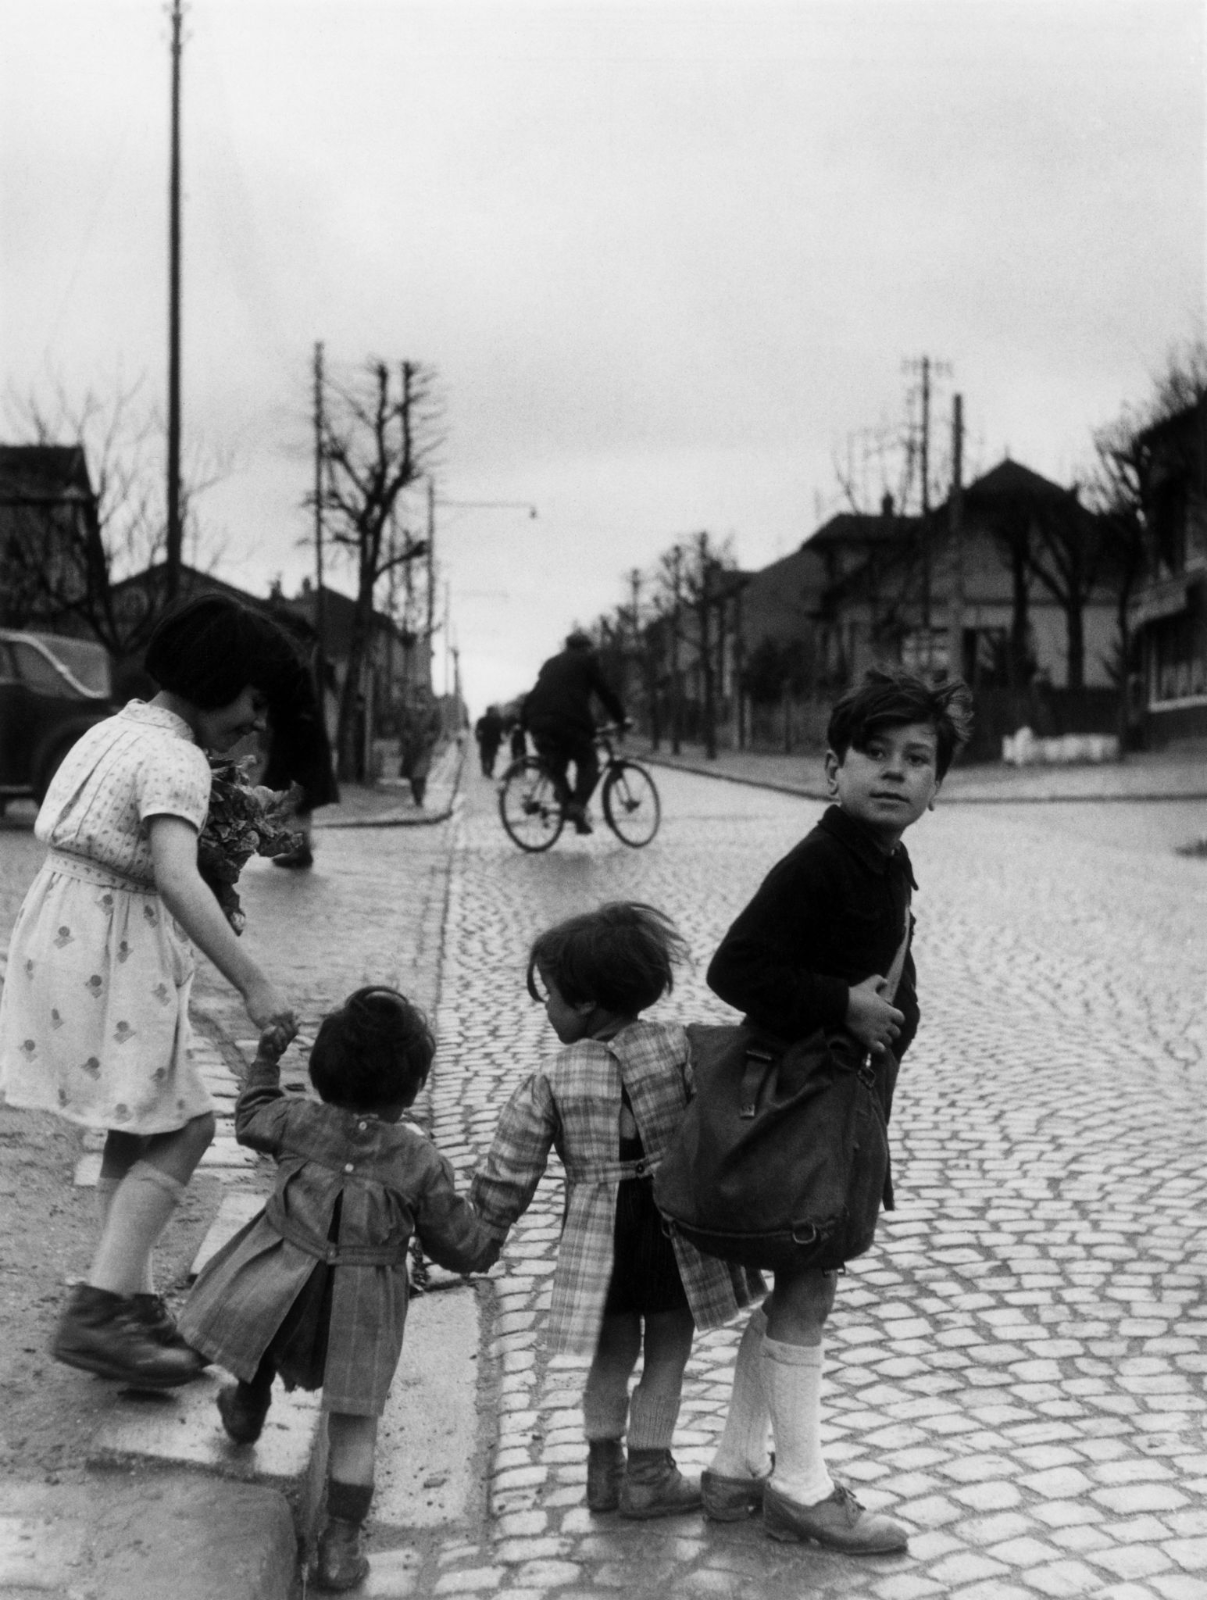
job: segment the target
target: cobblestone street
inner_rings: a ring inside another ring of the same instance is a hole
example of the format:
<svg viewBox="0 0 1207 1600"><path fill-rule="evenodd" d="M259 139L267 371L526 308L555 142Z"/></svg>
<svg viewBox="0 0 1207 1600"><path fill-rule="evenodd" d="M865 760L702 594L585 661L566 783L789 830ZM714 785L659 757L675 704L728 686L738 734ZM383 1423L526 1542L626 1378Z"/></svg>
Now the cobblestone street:
<svg viewBox="0 0 1207 1600"><path fill-rule="evenodd" d="M876 1248L849 1269L828 1334L824 1418L829 1461L870 1507L889 1511L912 1529L908 1556L855 1560L767 1540L758 1526L714 1525L689 1517L642 1525L586 1514L579 1369L546 1357L542 1335L562 1198L555 1166L492 1276L498 1431L487 1536L446 1545L421 1574L384 1533L367 1594L543 1596L861 1595L883 1600L1090 1595L1108 1600L1203 1600L1207 1595L1207 1399L1207 1178L1204 1174L1203 928L1207 925L1207 868L1172 852L1202 830L1202 805L942 807L909 836L919 882L917 955L924 1024L899 1085L893 1130L899 1210L882 1223ZM473 778L455 852L440 1005L434 1136L467 1178L512 1084L557 1042L523 989L524 951L537 928L582 905L620 896L649 899L678 918L698 962L660 1012L688 1019L729 1015L703 988L702 969L727 924L773 861L815 820L817 803L660 770L665 826L652 848L629 852L601 829L590 839L563 838L548 856L522 856L502 834L487 784ZM681 1465L706 1465L722 1422L736 1329L697 1340L675 1441Z"/></svg>

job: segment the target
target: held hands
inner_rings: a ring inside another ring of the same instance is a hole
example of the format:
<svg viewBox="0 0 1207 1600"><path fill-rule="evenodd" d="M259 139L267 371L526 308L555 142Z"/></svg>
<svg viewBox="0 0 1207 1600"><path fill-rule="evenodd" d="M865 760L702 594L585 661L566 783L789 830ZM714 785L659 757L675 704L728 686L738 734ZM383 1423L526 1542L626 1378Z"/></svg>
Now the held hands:
<svg viewBox="0 0 1207 1600"><path fill-rule="evenodd" d="M270 981L264 978L257 978L243 993L245 1007L249 1017L261 1032L280 1029L284 1031L284 1043L280 1046L281 1052L296 1035L298 1030L294 1014L282 995Z"/></svg>
<svg viewBox="0 0 1207 1600"><path fill-rule="evenodd" d="M850 989L845 1023L849 1031L876 1056L882 1054L898 1036L905 1015L884 997L885 978L879 975L872 975Z"/></svg>

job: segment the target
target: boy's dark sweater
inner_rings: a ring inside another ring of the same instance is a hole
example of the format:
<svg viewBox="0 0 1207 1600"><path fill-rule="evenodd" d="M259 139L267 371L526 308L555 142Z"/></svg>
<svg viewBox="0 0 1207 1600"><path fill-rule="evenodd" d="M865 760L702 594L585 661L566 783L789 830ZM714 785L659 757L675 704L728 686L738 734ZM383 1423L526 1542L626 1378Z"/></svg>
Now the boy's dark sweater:
<svg viewBox="0 0 1207 1600"><path fill-rule="evenodd" d="M755 895L727 932L709 967L706 981L723 1000L744 1012L752 1025L791 1041L844 1022L850 988L873 974L887 975L900 944L909 893L915 886L908 854L900 844L887 856L864 826L835 804L795 848L772 868ZM892 1052L899 1061L916 1033L919 1018L912 953L908 955L894 1003L905 1018Z"/></svg>

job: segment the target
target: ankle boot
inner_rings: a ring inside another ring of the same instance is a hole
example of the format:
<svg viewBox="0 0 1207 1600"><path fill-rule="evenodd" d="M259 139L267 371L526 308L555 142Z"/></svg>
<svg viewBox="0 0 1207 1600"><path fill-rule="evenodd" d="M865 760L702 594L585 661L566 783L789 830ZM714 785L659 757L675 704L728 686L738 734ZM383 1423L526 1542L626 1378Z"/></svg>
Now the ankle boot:
<svg viewBox="0 0 1207 1600"><path fill-rule="evenodd" d="M137 1293L131 1297L140 1320L157 1342L168 1348L190 1350L192 1349L178 1332L176 1323L163 1298L158 1293ZM193 1352L204 1365L209 1366L209 1361L199 1352Z"/></svg>
<svg viewBox="0 0 1207 1600"><path fill-rule="evenodd" d="M361 1548L362 1524L329 1517L319 1537L315 1573L316 1587L322 1590L343 1591L359 1585L369 1573L369 1563Z"/></svg>
<svg viewBox="0 0 1207 1600"><path fill-rule="evenodd" d="M645 1519L685 1513L700 1509L702 1502L699 1480L685 1478L680 1474L669 1449L630 1449L623 1482L620 1489L619 1508L621 1516L632 1519Z"/></svg>
<svg viewBox="0 0 1207 1600"><path fill-rule="evenodd" d="M261 1435L265 1419L271 1404L271 1386L262 1390L240 1381L237 1385L224 1385L215 1399L225 1432L234 1443L242 1445L255 1443Z"/></svg>
<svg viewBox="0 0 1207 1600"><path fill-rule="evenodd" d="M621 1484L625 1469L625 1455L623 1446L618 1439L588 1440L587 1487L587 1505L590 1512L601 1514L614 1512L618 1509Z"/></svg>
<svg viewBox="0 0 1207 1600"><path fill-rule="evenodd" d="M138 1388L164 1389L179 1386L198 1376L206 1364L204 1358L183 1344L165 1346L147 1324L145 1308L139 1305L137 1296L120 1296L86 1284L75 1285L51 1346L52 1357L66 1364Z"/></svg>

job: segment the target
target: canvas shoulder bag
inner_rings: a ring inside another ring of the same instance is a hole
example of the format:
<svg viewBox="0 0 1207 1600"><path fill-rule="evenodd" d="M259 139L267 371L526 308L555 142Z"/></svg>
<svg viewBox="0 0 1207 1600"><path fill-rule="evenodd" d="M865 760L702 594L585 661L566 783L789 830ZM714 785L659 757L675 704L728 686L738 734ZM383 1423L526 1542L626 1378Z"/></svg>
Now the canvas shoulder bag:
<svg viewBox="0 0 1207 1600"><path fill-rule="evenodd" d="M654 1198L670 1229L704 1253L738 1264L769 1269L838 1267L870 1248L889 1175L887 1119L897 1067L890 1052L874 1057L845 1029L823 1030L790 1045L745 1025L689 1025L695 1094L654 1175ZM909 945L910 914L907 903L904 935L885 983L886 998L896 997Z"/></svg>

